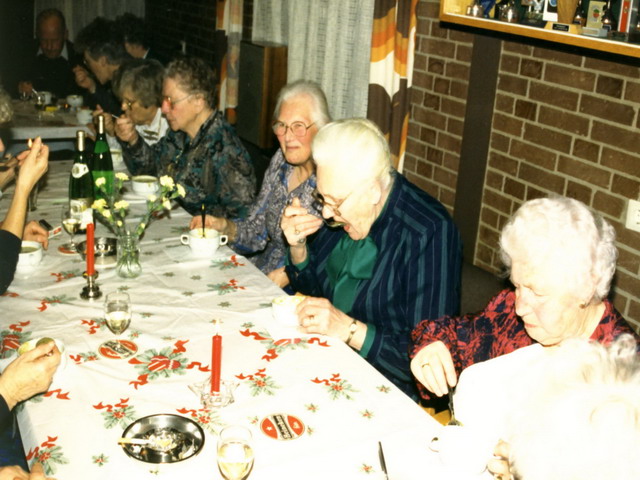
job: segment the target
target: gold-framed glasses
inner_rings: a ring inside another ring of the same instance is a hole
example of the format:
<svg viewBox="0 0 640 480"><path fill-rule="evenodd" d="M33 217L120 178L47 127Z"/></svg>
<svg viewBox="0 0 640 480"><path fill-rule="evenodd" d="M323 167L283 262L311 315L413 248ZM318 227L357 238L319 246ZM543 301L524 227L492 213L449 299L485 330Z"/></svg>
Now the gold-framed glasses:
<svg viewBox="0 0 640 480"><path fill-rule="evenodd" d="M281 121L277 121L272 124L272 128L274 132L277 136L282 136L286 135L287 129L290 129L293 134L298 137L302 137L306 134L308 129L312 127L316 123L314 122L309 125L305 125L304 122L298 121L288 125Z"/></svg>
<svg viewBox="0 0 640 480"><path fill-rule="evenodd" d="M171 96L167 96L163 95L162 99L162 103L167 102L170 108L172 109L176 106L175 105L193 96L193 94L189 94L177 100L172 100Z"/></svg>
<svg viewBox="0 0 640 480"><path fill-rule="evenodd" d="M138 99L132 100L125 98L123 98L122 101L122 105L127 107L126 108L127 110L131 110L134 104L138 103Z"/></svg>

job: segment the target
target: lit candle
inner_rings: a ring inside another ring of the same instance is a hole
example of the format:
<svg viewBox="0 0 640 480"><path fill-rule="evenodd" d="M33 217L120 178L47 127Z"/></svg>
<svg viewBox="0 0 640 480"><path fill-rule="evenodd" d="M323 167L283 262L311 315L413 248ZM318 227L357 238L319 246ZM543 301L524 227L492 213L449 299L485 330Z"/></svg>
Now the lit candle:
<svg viewBox="0 0 640 480"><path fill-rule="evenodd" d="M216 329L216 334L212 338L212 352L211 375L211 393L220 393L221 360L222 338Z"/></svg>
<svg viewBox="0 0 640 480"><path fill-rule="evenodd" d="M28 142L28 148L31 149L33 145L33 140L30 138L29 137L27 144Z"/></svg>
<svg viewBox="0 0 640 480"><path fill-rule="evenodd" d="M94 266L94 230L95 226L94 223L88 223L86 227L86 249L87 275L92 275L95 273Z"/></svg>

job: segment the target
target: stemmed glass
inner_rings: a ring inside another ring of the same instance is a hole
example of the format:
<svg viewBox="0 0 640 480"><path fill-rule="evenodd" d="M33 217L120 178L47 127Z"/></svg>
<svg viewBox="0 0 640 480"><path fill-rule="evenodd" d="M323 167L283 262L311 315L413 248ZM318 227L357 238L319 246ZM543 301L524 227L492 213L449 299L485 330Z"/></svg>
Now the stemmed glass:
<svg viewBox="0 0 640 480"><path fill-rule="evenodd" d="M245 427L236 425L232 425L222 429L219 435L217 446L217 463L221 474L227 480L242 480L248 478L253 466L254 460L254 454L252 444L252 436L250 430Z"/></svg>
<svg viewBox="0 0 640 480"><path fill-rule="evenodd" d="M70 237L70 242L62 245L61 248L72 253L78 252L77 246L74 242L74 235L77 233L81 226L82 218L82 212L78 212L70 208L69 204L65 204L62 208L61 217L63 227Z"/></svg>
<svg viewBox="0 0 640 480"><path fill-rule="evenodd" d="M104 308L105 318L106 324L110 331L117 336L123 333L129 326L131 319L131 304L129 295L124 292L112 292L106 296Z"/></svg>

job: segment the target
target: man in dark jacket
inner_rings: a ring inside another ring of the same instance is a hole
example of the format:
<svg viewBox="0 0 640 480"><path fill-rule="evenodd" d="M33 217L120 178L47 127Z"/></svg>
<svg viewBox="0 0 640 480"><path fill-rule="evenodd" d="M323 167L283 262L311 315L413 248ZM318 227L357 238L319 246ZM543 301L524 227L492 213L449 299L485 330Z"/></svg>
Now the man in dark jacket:
<svg viewBox="0 0 640 480"><path fill-rule="evenodd" d="M18 86L18 92L32 93L33 89L52 92L57 98L63 98L70 94L78 94L83 90L76 84L73 67L82 63L82 59L77 55L71 42L67 40L68 33L64 16L58 9L47 9L40 12L36 19L36 32L37 42L34 49L34 58L26 67Z"/></svg>

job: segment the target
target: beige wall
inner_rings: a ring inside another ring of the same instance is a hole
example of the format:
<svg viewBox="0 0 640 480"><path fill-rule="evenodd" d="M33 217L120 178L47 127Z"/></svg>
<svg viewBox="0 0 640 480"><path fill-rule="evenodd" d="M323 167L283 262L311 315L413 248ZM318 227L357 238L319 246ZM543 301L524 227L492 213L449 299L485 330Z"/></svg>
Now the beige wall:
<svg viewBox="0 0 640 480"><path fill-rule="evenodd" d="M614 302L622 314L640 331L640 234L624 228L627 198L640 199L640 61L611 56L610 60L533 46L515 41L503 41L492 122L487 172L484 181L480 222L474 264L491 271L498 271L500 264L496 249L498 234L505 222L524 200L554 192L577 198L601 213L616 228L620 253L614 291ZM418 30L411 115L405 172L413 181L438 198L452 211L456 196L465 192L456 192L470 63L474 35L440 27L437 17L439 4L434 1L421 0L418 6Z"/></svg>

